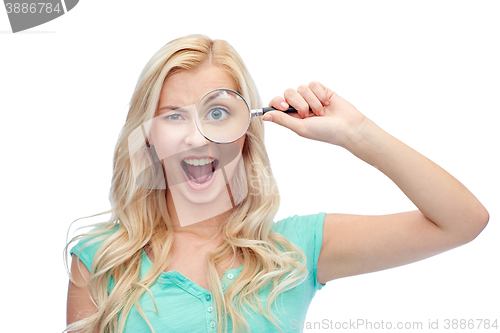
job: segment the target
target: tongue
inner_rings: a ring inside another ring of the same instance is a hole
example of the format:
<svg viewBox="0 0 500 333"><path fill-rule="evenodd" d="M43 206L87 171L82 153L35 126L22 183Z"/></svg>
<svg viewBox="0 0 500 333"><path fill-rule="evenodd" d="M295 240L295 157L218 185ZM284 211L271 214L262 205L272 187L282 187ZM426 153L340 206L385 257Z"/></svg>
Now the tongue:
<svg viewBox="0 0 500 333"><path fill-rule="evenodd" d="M209 163L202 166L196 166L188 164L186 164L188 170L190 174L195 180L198 184L202 184L202 183L206 182L209 176L212 172L212 163Z"/></svg>

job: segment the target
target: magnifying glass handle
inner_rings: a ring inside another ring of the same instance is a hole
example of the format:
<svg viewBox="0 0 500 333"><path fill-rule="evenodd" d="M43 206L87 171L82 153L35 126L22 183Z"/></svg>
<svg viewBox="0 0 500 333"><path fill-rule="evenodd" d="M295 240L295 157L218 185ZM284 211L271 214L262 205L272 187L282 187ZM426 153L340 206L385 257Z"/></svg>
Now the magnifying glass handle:
<svg viewBox="0 0 500 333"><path fill-rule="evenodd" d="M262 114L264 114L270 111L282 111L272 107L265 107L263 108L262 109ZM295 108L291 107L286 110L281 112L290 113L297 113L297 110ZM311 107L310 109L309 107L309 111L312 111Z"/></svg>

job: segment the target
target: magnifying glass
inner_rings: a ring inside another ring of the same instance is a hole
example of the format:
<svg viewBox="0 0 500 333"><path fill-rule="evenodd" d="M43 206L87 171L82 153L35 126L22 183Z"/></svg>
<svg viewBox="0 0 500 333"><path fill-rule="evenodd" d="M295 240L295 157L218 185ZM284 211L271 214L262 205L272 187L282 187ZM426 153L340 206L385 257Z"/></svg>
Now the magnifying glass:
<svg viewBox="0 0 500 333"><path fill-rule="evenodd" d="M205 94L198 103L197 108L196 124L201 134L208 140L217 143L230 143L236 141L245 134L250 124L252 117L256 116L260 116L270 111L278 110L272 107L267 107L251 110L248 104L240 94L230 89L216 89ZM296 109L291 107L283 112L288 113L297 113Z"/></svg>

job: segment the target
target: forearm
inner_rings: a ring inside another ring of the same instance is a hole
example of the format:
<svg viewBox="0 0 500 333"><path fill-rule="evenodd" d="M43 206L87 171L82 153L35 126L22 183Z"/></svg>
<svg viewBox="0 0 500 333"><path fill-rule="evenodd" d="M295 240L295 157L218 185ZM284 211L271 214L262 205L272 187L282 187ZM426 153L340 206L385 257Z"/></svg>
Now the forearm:
<svg viewBox="0 0 500 333"><path fill-rule="evenodd" d="M426 217L444 231L455 234L459 237L475 237L485 226L489 217L487 211L481 204L461 183L440 167L425 157L384 131L370 120L366 119L365 123L344 147L350 151L359 158L377 168L391 179L408 197Z"/></svg>

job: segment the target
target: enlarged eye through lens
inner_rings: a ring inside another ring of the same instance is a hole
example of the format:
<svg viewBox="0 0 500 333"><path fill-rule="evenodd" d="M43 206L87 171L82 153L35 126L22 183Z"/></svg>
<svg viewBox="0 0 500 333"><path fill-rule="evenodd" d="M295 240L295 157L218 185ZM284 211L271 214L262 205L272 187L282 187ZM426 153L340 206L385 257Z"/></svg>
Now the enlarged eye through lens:
<svg viewBox="0 0 500 333"><path fill-rule="evenodd" d="M208 119L218 121L226 119L230 114L229 110L219 106L211 108L207 114Z"/></svg>
<svg viewBox="0 0 500 333"><path fill-rule="evenodd" d="M197 106L197 117L196 119L198 128L205 138L213 142L222 143L229 143L234 141L241 137L246 131L250 123L251 116L248 105L241 95L234 91L227 89L216 89L206 94L200 101Z"/></svg>

